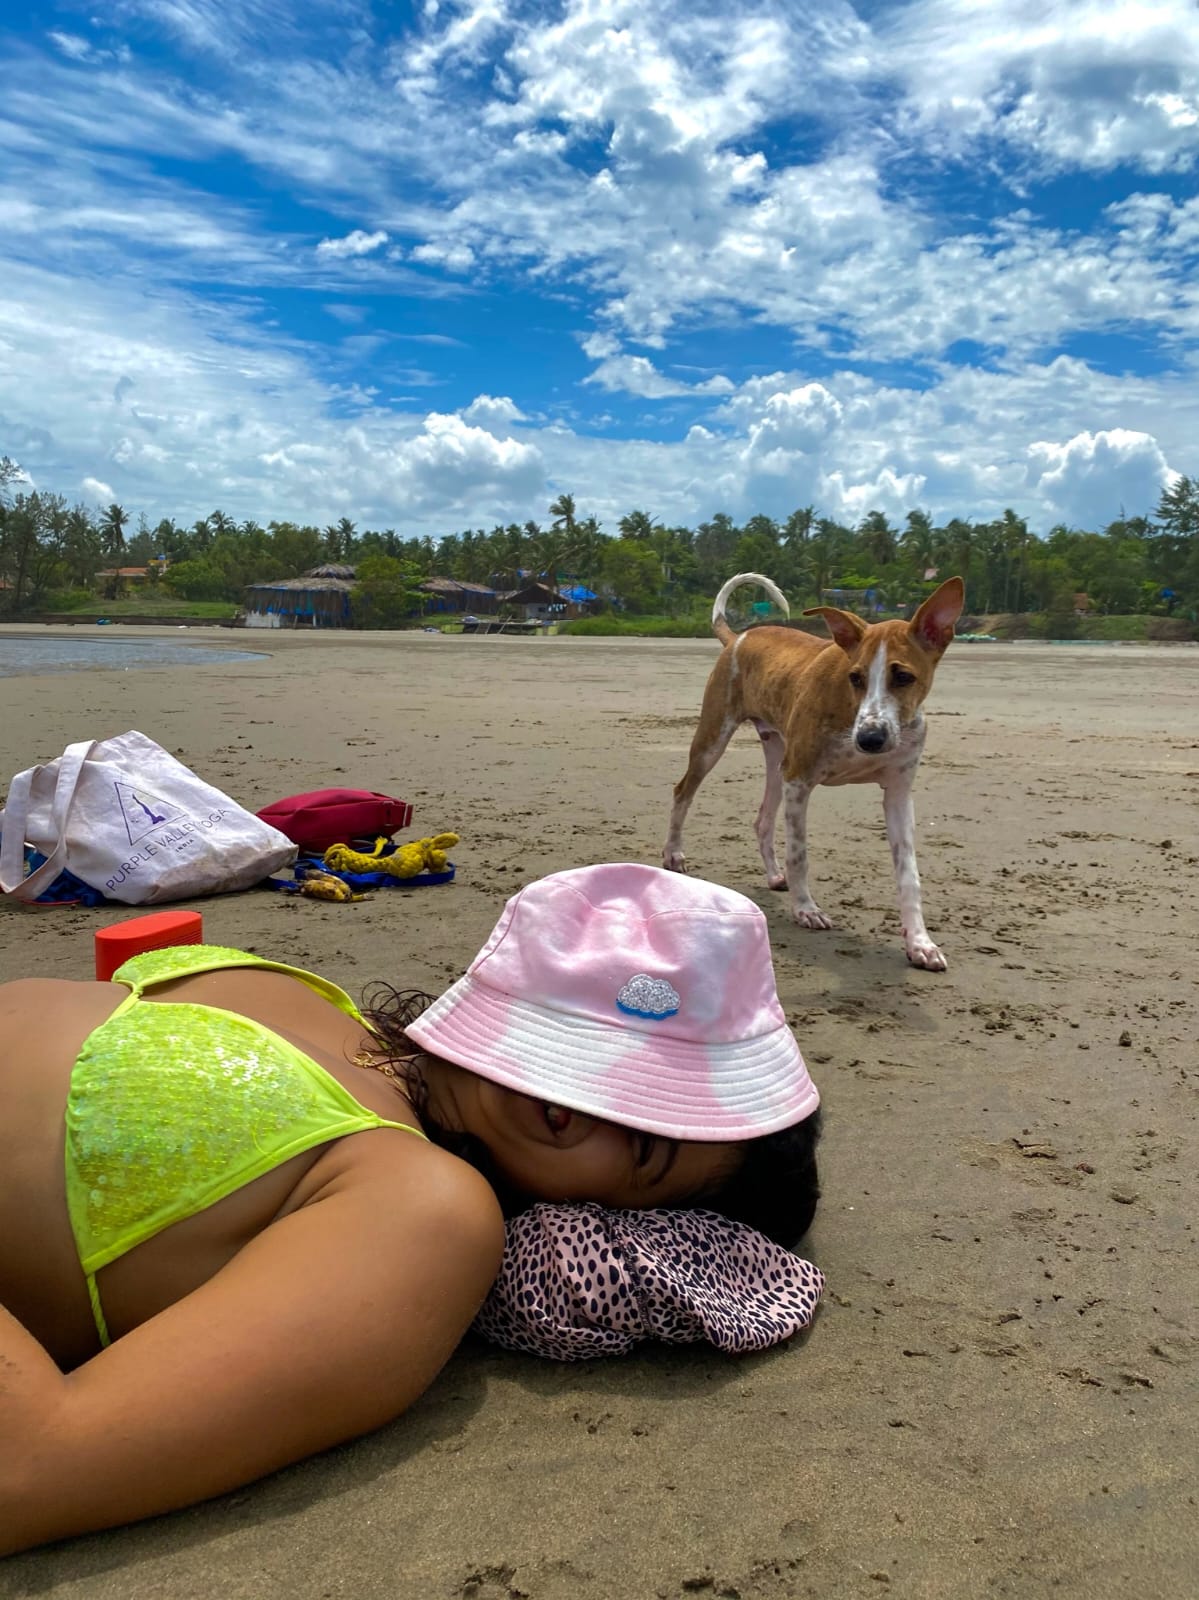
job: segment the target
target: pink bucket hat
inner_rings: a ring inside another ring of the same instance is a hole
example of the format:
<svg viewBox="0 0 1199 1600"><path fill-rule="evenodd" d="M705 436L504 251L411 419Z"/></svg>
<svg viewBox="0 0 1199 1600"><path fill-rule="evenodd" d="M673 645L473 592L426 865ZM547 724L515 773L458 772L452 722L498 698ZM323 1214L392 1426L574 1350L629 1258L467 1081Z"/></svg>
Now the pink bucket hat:
<svg viewBox="0 0 1199 1600"><path fill-rule="evenodd" d="M638 1130L686 1141L734 1141L754 1138L803 1121L820 1102L777 997L765 916L749 898L712 883L640 864L604 864L561 872L532 883L509 900L492 934L464 975L406 1030L418 1045L507 1088Z"/></svg>

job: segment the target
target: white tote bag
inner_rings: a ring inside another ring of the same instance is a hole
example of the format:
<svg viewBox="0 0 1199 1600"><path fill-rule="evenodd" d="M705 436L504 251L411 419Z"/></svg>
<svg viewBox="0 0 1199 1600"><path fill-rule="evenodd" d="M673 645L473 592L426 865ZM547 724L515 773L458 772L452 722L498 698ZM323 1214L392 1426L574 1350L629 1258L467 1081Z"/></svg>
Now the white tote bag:
<svg viewBox="0 0 1199 1600"><path fill-rule="evenodd" d="M286 836L207 783L146 735L134 730L109 739L71 744L60 758L18 774L11 782L5 810L0 815L0 891L33 902L65 868L109 899L133 905L151 904L239 890L257 883L296 857L297 848ZM45 855L47 860L26 877L23 867L26 843Z"/></svg>

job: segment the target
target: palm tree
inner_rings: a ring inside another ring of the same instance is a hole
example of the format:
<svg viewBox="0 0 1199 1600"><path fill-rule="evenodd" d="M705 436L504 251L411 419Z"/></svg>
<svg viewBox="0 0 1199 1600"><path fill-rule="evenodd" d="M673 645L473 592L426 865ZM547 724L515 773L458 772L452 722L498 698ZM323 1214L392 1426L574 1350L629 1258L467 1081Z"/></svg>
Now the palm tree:
<svg viewBox="0 0 1199 1600"><path fill-rule="evenodd" d="M905 527L899 538L899 546L902 553L922 575L933 565L936 540L930 514L922 509L912 509L906 514Z"/></svg>
<svg viewBox="0 0 1199 1600"><path fill-rule="evenodd" d="M857 528L857 536L862 550L868 555L871 565L877 568L888 566L894 561L896 550L896 536L885 514L878 510L871 510Z"/></svg>
<svg viewBox="0 0 1199 1600"><path fill-rule="evenodd" d="M646 511L634 510L619 519L618 527L622 537L641 541L650 541L659 524Z"/></svg>
<svg viewBox="0 0 1199 1600"><path fill-rule="evenodd" d="M787 549L801 553L811 537L816 519L816 513L811 505L794 510L787 518L782 528L782 542Z"/></svg>
<svg viewBox="0 0 1199 1600"><path fill-rule="evenodd" d="M92 585L99 562L101 547L99 535L86 508L77 506L67 513L63 530L63 555L73 583L82 589Z"/></svg>
<svg viewBox="0 0 1199 1600"><path fill-rule="evenodd" d="M324 553L327 559L334 561L349 559L352 553L356 530L355 524L348 518L343 516L337 523L326 526L324 533Z"/></svg>
<svg viewBox="0 0 1199 1600"><path fill-rule="evenodd" d="M609 542L608 538L603 534L598 519L592 514L579 523L574 566L578 575L594 590L599 579L604 549Z"/></svg>
<svg viewBox="0 0 1199 1600"><path fill-rule="evenodd" d="M962 577L967 589L966 610L970 609L974 598L970 593L972 581L972 568L975 552L976 529L969 521L954 517L942 528L935 530L938 542L937 552L939 563L944 562Z"/></svg>
<svg viewBox="0 0 1199 1600"><path fill-rule="evenodd" d="M851 531L827 517L819 517L809 541L813 587L818 600L822 597L831 577L835 573L852 538Z"/></svg>
<svg viewBox="0 0 1199 1600"><path fill-rule="evenodd" d="M549 508L549 515L555 519L555 524L561 523L563 531L569 540L573 539L577 528L575 499L571 494L561 493Z"/></svg>
<svg viewBox="0 0 1199 1600"><path fill-rule="evenodd" d="M125 548L124 529L129 520L129 514L118 504L109 504L103 515L100 525L100 532L106 557L119 558Z"/></svg>

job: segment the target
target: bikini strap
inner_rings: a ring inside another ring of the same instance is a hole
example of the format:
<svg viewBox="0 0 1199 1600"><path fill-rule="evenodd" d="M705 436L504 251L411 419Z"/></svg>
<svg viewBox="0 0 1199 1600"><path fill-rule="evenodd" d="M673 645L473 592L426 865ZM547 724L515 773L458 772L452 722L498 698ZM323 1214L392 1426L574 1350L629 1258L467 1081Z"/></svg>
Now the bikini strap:
<svg viewBox="0 0 1199 1600"><path fill-rule="evenodd" d="M297 978L335 1005L345 1014L365 1024L365 1020L347 993L336 985L314 973L230 947L192 944L171 946L133 956L123 963L113 974L113 981L124 983L138 996L147 989L169 981L213 971L243 968L255 968L274 971Z"/></svg>

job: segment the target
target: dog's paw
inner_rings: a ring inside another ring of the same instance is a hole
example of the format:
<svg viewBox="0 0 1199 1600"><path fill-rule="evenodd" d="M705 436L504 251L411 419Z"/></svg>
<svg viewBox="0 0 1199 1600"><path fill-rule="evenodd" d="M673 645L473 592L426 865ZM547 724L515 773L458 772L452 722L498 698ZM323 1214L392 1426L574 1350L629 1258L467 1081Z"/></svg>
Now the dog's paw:
<svg viewBox="0 0 1199 1600"><path fill-rule="evenodd" d="M831 919L812 903L804 907L792 907L792 915L799 926L814 930L831 930L834 925Z"/></svg>
<svg viewBox="0 0 1199 1600"><path fill-rule="evenodd" d="M909 962L916 967L931 971L946 971L948 965L946 957L938 947L927 939L910 941L906 946L906 951Z"/></svg>

